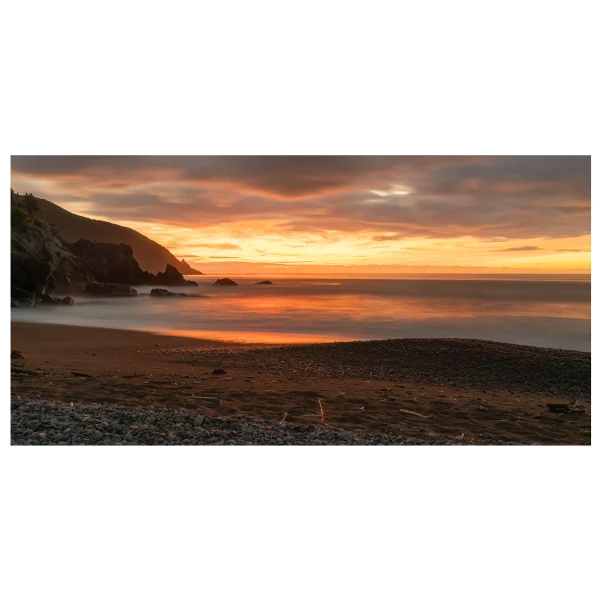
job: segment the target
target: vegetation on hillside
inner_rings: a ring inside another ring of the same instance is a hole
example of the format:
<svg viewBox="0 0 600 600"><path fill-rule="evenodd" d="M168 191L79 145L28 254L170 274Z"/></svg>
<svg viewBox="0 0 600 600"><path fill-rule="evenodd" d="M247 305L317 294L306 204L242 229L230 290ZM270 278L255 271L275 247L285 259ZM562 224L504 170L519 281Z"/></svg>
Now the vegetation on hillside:
<svg viewBox="0 0 600 600"><path fill-rule="evenodd" d="M40 214L40 205L36 198L31 194L27 193L23 196L18 196L11 187L11 227L16 230L22 232L30 231L35 232L45 238L48 237L46 232L43 226L44 222Z"/></svg>

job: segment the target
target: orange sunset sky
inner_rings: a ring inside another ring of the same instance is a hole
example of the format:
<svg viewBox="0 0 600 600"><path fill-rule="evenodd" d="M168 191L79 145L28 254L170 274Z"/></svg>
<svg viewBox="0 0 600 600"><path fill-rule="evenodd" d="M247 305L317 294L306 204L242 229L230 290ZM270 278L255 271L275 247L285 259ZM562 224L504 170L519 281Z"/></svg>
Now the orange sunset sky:
<svg viewBox="0 0 600 600"><path fill-rule="evenodd" d="M16 156L12 158L12 187L19 193L30 192L75 213L132 227L170 249L177 257L206 272L339 273L590 273L591 158L574 156L456 156L314 156L143 156Z"/></svg>

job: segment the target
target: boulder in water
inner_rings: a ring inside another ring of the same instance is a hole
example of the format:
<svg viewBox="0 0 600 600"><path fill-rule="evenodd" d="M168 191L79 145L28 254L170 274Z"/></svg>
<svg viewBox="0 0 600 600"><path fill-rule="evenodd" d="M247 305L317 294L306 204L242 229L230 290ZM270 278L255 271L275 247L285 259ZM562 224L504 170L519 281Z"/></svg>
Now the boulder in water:
<svg viewBox="0 0 600 600"><path fill-rule="evenodd" d="M52 293L45 293L40 297L43 303L53 304L74 305L74 299L70 296L63 296L65 297L58 296Z"/></svg>
<svg viewBox="0 0 600 600"><path fill-rule="evenodd" d="M257 282L256 281L255 285L273 285L273 282L269 280L265 280Z"/></svg>
<svg viewBox="0 0 600 600"><path fill-rule="evenodd" d="M89 283L85 285L84 291L87 295L100 296L127 297L136 296L138 291L128 285L122 284L100 283Z"/></svg>
<svg viewBox="0 0 600 600"><path fill-rule="evenodd" d="M159 288L155 288L150 291L150 296L155 297L183 297L188 296L184 293L177 293L171 292L165 289Z"/></svg>
<svg viewBox="0 0 600 600"><path fill-rule="evenodd" d="M180 272L174 267L168 264L166 267L165 272L159 272L154 278L155 283L172 286L198 286L197 282L186 280Z"/></svg>
<svg viewBox="0 0 600 600"><path fill-rule="evenodd" d="M235 286L239 285L236 282L229 278L220 278L222 279L217 279L213 285L218 286Z"/></svg>

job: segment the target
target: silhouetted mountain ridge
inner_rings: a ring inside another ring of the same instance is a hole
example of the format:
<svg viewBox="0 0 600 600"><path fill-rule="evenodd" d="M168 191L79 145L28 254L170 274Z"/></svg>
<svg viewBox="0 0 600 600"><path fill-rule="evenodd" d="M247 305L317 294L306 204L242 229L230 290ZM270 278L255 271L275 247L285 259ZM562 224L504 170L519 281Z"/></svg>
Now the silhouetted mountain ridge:
<svg viewBox="0 0 600 600"><path fill-rule="evenodd" d="M130 245L141 268L155 274L165 270L167 264L174 266L183 275L203 274L201 272L193 268L184 260L180 261L166 248L156 242L133 229L106 221L93 219L75 214L45 199L37 199L40 213L47 222L57 227L65 238L74 242L83 239L100 242L106 242Z"/></svg>

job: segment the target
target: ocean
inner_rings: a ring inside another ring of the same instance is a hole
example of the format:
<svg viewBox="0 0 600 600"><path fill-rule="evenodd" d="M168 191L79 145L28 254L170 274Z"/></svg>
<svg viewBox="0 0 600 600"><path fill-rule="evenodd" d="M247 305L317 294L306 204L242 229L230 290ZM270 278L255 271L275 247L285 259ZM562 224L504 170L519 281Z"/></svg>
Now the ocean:
<svg viewBox="0 0 600 600"><path fill-rule="evenodd" d="M360 276L281 278L262 274L254 276L231 276L239 285L235 287L217 287L212 285L218 275L189 277L199 283L198 287L172 288L167 289L196 295L183 298L155 298L148 296L109 299L78 297L74 306L46 306L29 309L11 309L12 321L55 323L148 331L166 334L248 342L296 343L401 338L473 338L536 346L591 351L591 284L589 275L518 276L460 275L447 276L401 276L384 278ZM253 285L264 278L270 279L275 285ZM150 287L139 286L138 293L149 293Z"/></svg>

